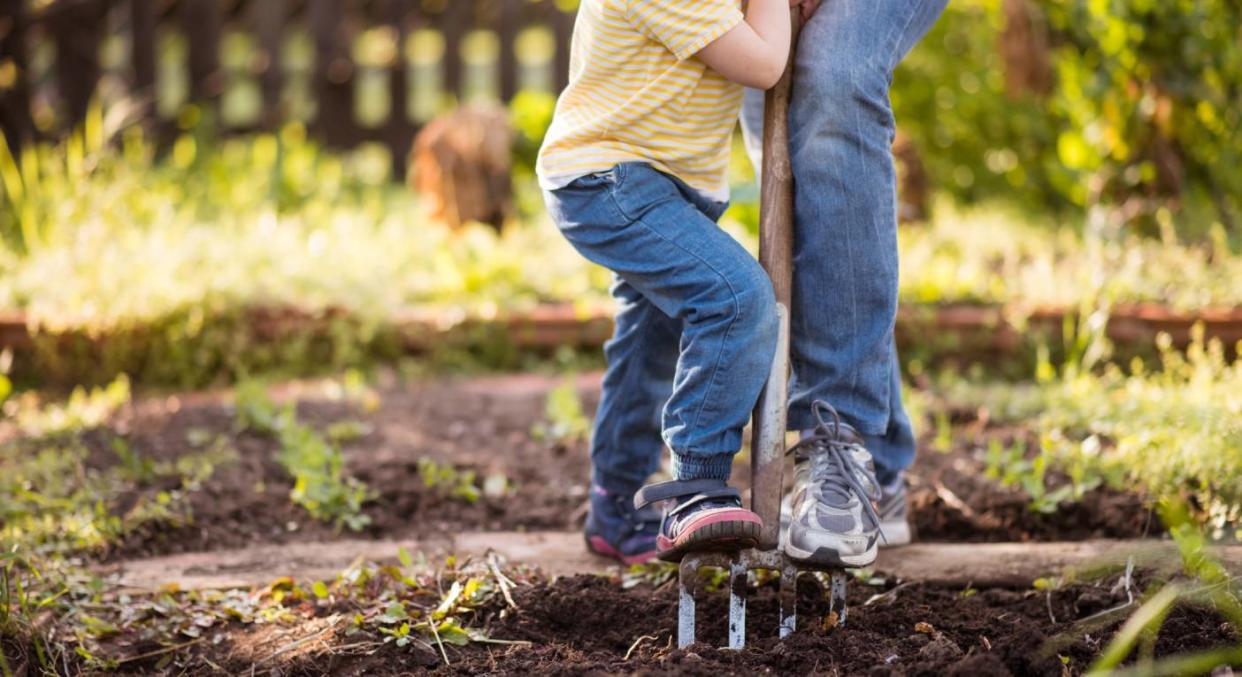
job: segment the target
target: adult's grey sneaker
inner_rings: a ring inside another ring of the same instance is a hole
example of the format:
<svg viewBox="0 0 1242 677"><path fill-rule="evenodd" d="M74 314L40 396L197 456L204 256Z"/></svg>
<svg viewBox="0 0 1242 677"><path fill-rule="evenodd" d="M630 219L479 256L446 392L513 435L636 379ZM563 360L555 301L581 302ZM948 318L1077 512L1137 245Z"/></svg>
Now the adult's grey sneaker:
<svg viewBox="0 0 1242 677"><path fill-rule="evenodd" d="M907 488L904 473L890 486L881 486L881 497L875 508L880 518L880 527L883 537L879 545L880 549L907 545L913 541L913 529L908 520ZM782 502L781 521L781 529L782 547L785 542L792 519L792 496L788 494Z"/></svg>
<svg viewBox="0 0 1242 677"><path fill-rule="evenodd" d="M881 497L876 506L876 511L880 520L880 529L884 535L880 547L891 547L909 544L912 540L912 529L908 520L907 488L904 474L900 474L892 484L887 486L881 486Z"/></svg>
<svg viewBox="0 0 1242 677"><path fill-rule="evenodd" d="M836 411L825 402L815 401L812 408L818 423L813 433L790 449L795 457L795 475L790 514L791 519L785 542L786 555L797 561L823 566L865 567L875 562L881 531L881 520L873 503L881 498L872 458L855 429L842 422ZM830 414L831 422L824 418Z"/></svg>

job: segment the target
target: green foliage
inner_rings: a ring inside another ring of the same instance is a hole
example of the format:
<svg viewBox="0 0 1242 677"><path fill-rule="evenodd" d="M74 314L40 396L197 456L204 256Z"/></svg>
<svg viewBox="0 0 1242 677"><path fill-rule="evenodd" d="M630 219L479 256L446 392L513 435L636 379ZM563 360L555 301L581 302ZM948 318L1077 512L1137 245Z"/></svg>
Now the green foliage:
<svg viewBox="0 0 1242 677"><path fill-rule="evenodd" d="M106 386L88 389L80 386L74 388L67 401L62 403L54 402L42 405L35 394L31 393L18 402L16 417L19 428L26 435L35 437L71 433L101 425L117 410L131 401L130 379L122 373Z"/></svg>
<svg viewBox="0 0 1242 677"><path fill-rule="evenodd" d="M362 506L373 494L363 482L345 474L343 457L339 447L312 428L300 422L293 402L280 408L272 402L262 384L250 380L237 386L234 403L238 427L275 438L280 444L278 460L295 481L289 497L315 518L357 531L369 524L370 517L362 513Z"/></svg>
<svg viewBox="0 0 1242 677"><path fill-rule="evenodd" d="M510 104L510 120L516 134L515 149L515 166L528 176L533 176L538 152L551 122L557 98L549 93L526 90L517 94Z"/></svg>
<svg viewBox="0 0 1242 677"><path fill-rule="evenodd" d="M1223 238L1199 245L1185 244L1174 237L1161 241L1126 234L1107 239L1094 234L1083 235L1076 227L1036 222L1012 210L993 207L962 211L942 205L931 225L899 231L899 244L902 267L900 290L902 304L911 306L966 302L996 303L1022 307L1058 307L1072 310L1097 306L1154 303L1190 312L1207 306L1232 307L1242 302L1242 257L1232 251Z"/></svg>
<svg viewBox="0 0 1242 677"><path fill-rule="evenodd" d="M584 440L589 434L591 422L584 414L578 392L576 378L570 375L548 393L545 403L545 420L532 425L531 433L534 438L557 443L565 443Z"/></svg>
<svg viewBox="0 0 1242 677"><path fill-rule="evenodd" d="M1017 464L1010 482L1056 469L1069 474L1077 493L1098 483L1143 491L1153 497L1190 501L1196 508L1196 516L1216 538L1242 535L1242 407L1242 362L1227 362L1220 342L1203 342L1202 331L1185 353L1173 349L1168 335L1159 337L1159 369L1152 369L1137 359L1126 369L1111 363L1089 370L1071 364L1046 382L1022 385L988 386L959 383L947 385L949 400L987 407L995 421L1020 421L1038 431L1040 467L1025 468L1012 451L989 450L989 466L996 475L1010 462ZM1036 480L1029 479L1033 497L1039 494Z"/></svg>
<svg viewBox="0 0 1242 677"><path fill-rule="evenodd" d="M158 461L138 454L121 438L112 438L111 445L120 462L100 469L87 462L91 452L74 438L62 437L51 440L16 441L0 446L0 552L16 548L28 553L63 553L101 548L143 524L153 523L183 524L192 518L184 499L187 492L193 491L221 465L235 460L235 452L221 440L203 450L171 461ZM122 513L116 509L121 498L137 496ZM171 481L175 489L155 490L154 486Z"/></svg>
<svg viewBox="0 0 1242 677"><path fill-rule="evenodd" d="M1003 22L1000 0L953 0L931 32L907 58L894 77L892 101L900 128L914 139L937 189L946 191L958 201L968 203L994 198L1016 198L1022 206L1039 206L1040 212L1066 206L1066 200L1054 187L1066 182L1065 171L1050 150L1055 148L1055 128L1043 106L1033 100L1013 101L1006 94L1003 62L996 48Z"/></svg>
<svg viewBox="0 0 1242 677"><path fill-rule="evenodd" d="M0 446L0 551L16 547L28 553L60 553L101 548L137 527L149 523L183 523L192 518L184 501L186 493L194 490L222 464L233 461L234 451L222 440L203 440L200 451L170 460L155 460L136 451L123 436L109 436L106 443L116 460L101 467L99 460L87 461L93 456L80 435L102 427L115 412L130 402L129 380L123 375L105 387L90 389L78 388L64 401L42 402L35 393L23 393L9 410L20 435ZM123 497L127 506L123 513L117 510ZM155 490L155 486L172 486L166 490Z"/></svg>
<svg viewBox="0 0 1242 677"><path fill-rule="evenodd" d="M431 459L421 457L418 461L418 473L425 487L437 492L444 497L463 501L467 503L474 503L478 501L482 494L477 482L475 470L460 470L450 465L438 463Z"/></svg>
<svg viewBox="0 0 1242 677"><path fill-rule="evenodd" d="M218 140L202 127L185 133L166 157L158 157L140 131L126 132L119 144L105 144L75 161L67 145L31 147L11 168L20 178L23 164L35 167L24 182L43 196L35 213L37 244L26 246L17 226L0 247L0 307L24 311L35 333L32 347L16 358L14 379L58 384L103 383L127 372L138 382L200 387L256 374L299 376L397 358L410 338L391 322L396 317L430 317L441 323L521 312L548 302L571 303L584 311L610 307L610 273L583 260L542 217L499 235L482 225L455 232L423 221L415 195L389 182L367 153L329 154L308 140L296 124L276 134ZM1157 302L1185 309L1236 305L1242 296L1242 261L1219 228L1209 242L1187 246L1171 235L1162 241L1083 234L1073 219L1058 227L1018 210L987 208L964 211L942 206L932 224L900 233L903 304L916 305L970 302L1079 307L1084 297L1118 302ZM436 359L446 364L520 365L521 358L502 331L461 327L451 340L443 340ZM753 209L741 205L726 218L723 226L753 250ZM534 135L547 102L534 95L515 101L514 116ZM750 178L739 155L736 174L743 183Z"/></svg>
<svg viewBox="0 0 1242 677"><path fill-rule="evenodd" d="M894 104L901 127L918 141L931 176L960 201L1010 197L1033 209L1080 209L1096 202L1118 206L1128 202L1126 219L1151 215L1162 206L1178 207L1177 197L1216 201L1215 207L1236 216L1242 184L1242 51L1234 28L1242 22L1242 7L1230 0L1208 0L1204 2L1136 0L1032 0L1034 33L1046 36L1050 91L1013 86L1020 78L1008 71L998 45L1015 37L1007 33L1003 0L954 0L926 40L912 54L895 77ZM1037 68L1042 54L1037 43L1008 45L1023 57L1017 68ZM1206 225L1189 224L1188 236L1203 233Z"/></svg>
<svg viewBox="0 0 1242 677"><path fill-rule="evenodd" d="M1059 85L1051 107L1060 120L1067 122L1058 140L1062 162L1083 177L1091 175L1104 184L1094 188L1115 201L1134 195L1176 195L1180 179L1189 186L1224 196L1242 196L1242 118L1242 48L1235 28L1242 23L1242 6L1232 0L1200 0L1193 2L1160 2L1152 0L1045 2L1050 26L1064 42L1056 51Z"/></svg>
<svg viewBox="0 0 1242 677"><path fill-rule="evenodd" d="M1242 634L1242 593L1237 582L1209 552L1204 535L1194 522L1183 502L1175 499L1162 502L1160 506L1161 517L1177 545L1181 555L1185 574L1197 584L1193 586L1182 582L1170 582L1151 593L1114 636L1090 669L1088 675L1176 675L1205 674L1222 665L1234 664L1242 660L1242 644L1152 660L1160 626L1177 605L1196 605L1209 608L1225 618L1236 634ZM1137 660L1131 667L1121 668L1121 664L1137 652Z"/></svg>
<svg viewBox="0 0 1242 677"><path fill-rule="evenodd" d="M1058 460L1049 447L1042 447L1037 455L1028 458L1026 443L1019 440L1008 446L997 439L991 439L986 454L986 476L997 481L1003 486L1021 488L1030 498L1030 508L1034 511L1047 514L1054 513L1063 502L1080 500L1088 492L1100 486L1104 480L1101 468L1078 459L1068 461L1072 466L1066 470L1071 482L1054 489L1049 488L1048 472L1054 468L1059 469ZM1095 440L1098 445L1098 438L1088 438Z"/></svg>

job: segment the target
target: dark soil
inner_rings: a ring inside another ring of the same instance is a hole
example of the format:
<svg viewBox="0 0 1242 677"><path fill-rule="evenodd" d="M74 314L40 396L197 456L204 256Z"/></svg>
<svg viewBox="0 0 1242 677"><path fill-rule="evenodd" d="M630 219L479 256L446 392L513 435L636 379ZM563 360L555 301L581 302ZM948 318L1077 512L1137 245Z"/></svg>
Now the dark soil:
<svg viewBox="0 0 1242 677"><path fill-rule="evenodd" d="M584 519L589 460L585 441L551 442L536 439L531 428L543 419L546 395L560 381L533 375L402 383L388 376L377 389L379 405L371 412L350 401L328 397L323 387L313 384L288 387L276 397L297 400L300 419L322 430L339 421L361 421L369 432L343 445L348 471L369 485L377 494L364 508L372 523L359 535L378 538L409 538L462 530L576 530ZM110 440L121 435L137 454L159 460L173 459L197 451L190 438L223 436L238 451L238 461L224 465L185 498L189 519L179 524L151 524L134 529L103 556L109 560L282 542L326 540L340 535L333 526L316 522L287 498L293 482L276 460L277 441L251 432L238 432L228 396L192 395L140 401L118 414L108 427L83 434L94 464L116 463ZM1144 497L1098 489L1048 515L1029 510L1029 498L1019 489L1002 487L986 477L980 451L991 437L1027 433L961 419L951 452L932 451L929 436L910 474L912 520L920 541L1042 541L1153 535L1157 528ZM417 467L423 458L483 477L503 474L511 486L510 494L471 503L426 486ZM122 512L139 497L174 488L166 482L143 487L117 500L113 511ZM579 383L585 411L590 415L598 398L598 378L584 376ZM744 484L749 470L739 461L737 479Z"/></svg>
<svg viewBox="0 0 1242 677"><path fill-rule="evenodd" d="M985 421L976 420L957 425L954 445L948 453L933 450L925 443L909 476L911 519L919 541L983 542L1072 541L1100 538L1132 538L1160 535L1164 530L1149 500L1139 494L1100 489L1087 492L1080 501L1062 503L1054 513L1043 513L1032 510L1029 494L1018 488L1005 488L985 475L986 466L981 457L990 440L998 439L1007 444L1019 437L1026 440L1028 449L1039 449L1033 432L1017 428L987 425ZM1050 473L1049 490L1071 483L1067 477Z"/></svg>
<svg viewBox="0 0 1242 677"><path fill-rule="evenodd" d="M1125 602L1125 593L1108 581L1070 587L1050 593L1001 589L967 591L918 585L852 586L850 619L845 627L825 631L826 603L813 579L804 579L799 586L799 629L784 642L775 638L777 609L773 587L752 591L748 615L748 647L739 653L716 648L725 641L726 599L722 593L708 595L700 608L701 643L682 651L673 647L676 595L671 586L623 588L616 580L592 576L577 576L520 587L515 595L517 610L510 610L499 600L479 612L475 620L493 638L531 642L520 646L475 644L445 648L449 666L434 648L358 642L346 636L327 636L323 645L282 661L259 662L274 675L392 675L427 672L439 674L640 674L701 675L771 673L782 674L889 675L1047 675L1082 674L1098 656L1134 606L1091 621L1083 620L1101 609L1079 603L1087 597L1111 609ZM230 673L243 672L280 648L265 626L232 626L158 667L155 663L127 665L131 672L160 674L191 673L213 664ZM1154 644L1154 656L1235 645L1242 638L1211 609L1181 605L1168 617ZM867 600L884 591L890 595L868 605Z"/></svg>
<svg viewBox="0 0 1242 677"><path fill-rule="evenodd" d="M116 637L121 672L140 674L272 674L286 675L509 674L687 674L816 673L850 675L1055 675L1084 672L1135 606L1087 624L1081 620L1125 602L1112 580L1046 592L994 588L962 590L889 580L878 586L852 585L849 626L829 632L822 627L827 607L812 578L801 581L799 632L784 642L776 640L776 598L770 586L752 593L748 617L749 645L744 652L723 651L726 599L718 593L705 599L699 612L703 643L684 651L673 648L676 594L671 585L625 588L615 579L579 576L519 586L514 611L497 598L470 620L494 639L527 641L524 645L482 644L446 648L449 666L438 652L415 643L402 649L373 636L347 634L350 622L305 644L291 644L314 633L277 623L215 626L203 639L173 650L139 638ZM576 530L584 517L589 461L585 442L552 443L536 439L530 429L542 419L546 395L558 380L529 375L401 383L390 377L380 382L376 409L330 396L316 383L287 387L275 396L298 401L299 418L322 430L340 421L361 421L368 432L343 446L348 471L374 489L377 497L364 508L373 521L362 535L378 538L406 538L463 530ZM204 438L225 438L238 456L184 496L187 521L139 526L101 558L108 560L270 543L329 540L340 535L333 527L314 521L288 498L293 483L276 460L277 441L238 429L227 395L195 395L141 400L118 414L106 427L81 434L95 468L118 462L111 441L119 435L142 457L169 461L201 450ZM954 442L947 454L934 450L929 436L910 475L912 517L923 541L1036 541L1153 535L1155 528L1144 497L1099 489L1047 516L1030 511L1028 496L985 478L981 451L990 439L1030 434L956 414ZM1167 619L1153 645L1156 656L1235 644L1242 638L1212 609L1181 605ZM417 463L424 458L484 477L501 473L514 488L509 496L467 502L425 485ZM170 480L144 485L112 501L116 513L177 483ZM307 623L352 617L352 609L310 607L301 611ZM598 379L584 378L579 382L585 409L589 415L598 396ZM5 653L22 656L9 638Z"/></svg>

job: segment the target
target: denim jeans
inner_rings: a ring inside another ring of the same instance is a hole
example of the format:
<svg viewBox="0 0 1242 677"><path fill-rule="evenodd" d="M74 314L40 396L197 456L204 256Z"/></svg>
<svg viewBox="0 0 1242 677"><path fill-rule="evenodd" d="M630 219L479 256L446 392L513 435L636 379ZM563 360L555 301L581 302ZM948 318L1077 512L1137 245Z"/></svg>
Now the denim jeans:
<svg viewBox="0 0 1242 677"><path fill-rule="evenodd" d="M615 272L612 293L618 304L615 333L605 347L608 366L592 439L593 481L610 491L631 494L658 469L665 443L673 452L673 475L678 479L728 479L733 455L740 449L743 430L769 373L777 342L777 310L770 280L752 255L716 224L726 205L708 200L681 181L641 163L623 163L606 172L582 177L565 187L544 193L551 217L568 240L586 258Z"/></svg>
<svg viewBox="0 0 1242 677"><path fill-rule="evenodd" d="M864 437L876 461L880 481L887 483L914 461L915 441L910 421L902 405L901 378L893 334L898 298L896 176L891 151L896 127L888 94L895 67L936 22L948 0L832 0L823 3L804 28L796 55L790 115L790 152L796 190L793 298L791 312L791 357L790 430L814 428L811 403L819 398L833 405ZM752 159L760 166L763 94L749 91L743 113L743 127Z"/></svg>

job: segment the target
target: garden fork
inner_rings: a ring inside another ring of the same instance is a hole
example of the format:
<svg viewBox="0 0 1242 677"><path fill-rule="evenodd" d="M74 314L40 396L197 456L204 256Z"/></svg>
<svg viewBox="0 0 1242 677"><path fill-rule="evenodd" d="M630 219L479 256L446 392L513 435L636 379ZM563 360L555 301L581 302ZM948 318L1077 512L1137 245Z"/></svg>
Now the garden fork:
<svg viewBox="0 0 1242 677"><path fill-rule="evenodd" d="M792 283L793 181L788 138L788 112L792 81L793 49L783 77L766 95L763 140L759 259L772 281L777 302L780 329L776 357L753 417L751 508L764 523L757 548L734 553L689 553L681 561L679 579L678 645L684 648L696 641L696 598L700 583L700 569L714 566L729 571L729 615L728 648L741 649L745 643L747 578L750 571L761 569L780 573L780 610L779 635L782 639L794 631L796 624L796 581L801 567L787 558L779 546L781 497L783 486L790 332L789 315ZM841 569L831 570L831 609L837 626L845 624L847 576ZM792 45L796 45L800 26L799 9L794 7Z"/></svg>

